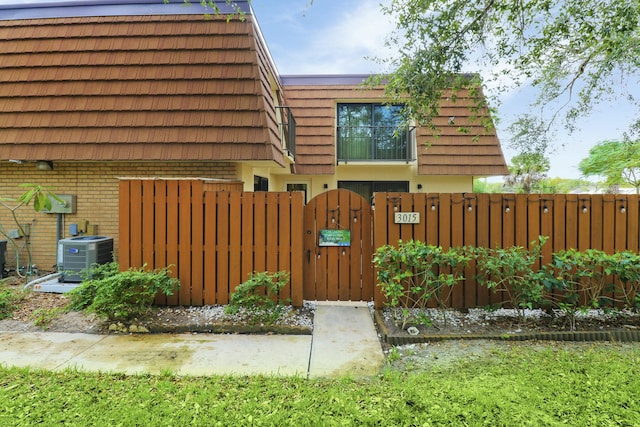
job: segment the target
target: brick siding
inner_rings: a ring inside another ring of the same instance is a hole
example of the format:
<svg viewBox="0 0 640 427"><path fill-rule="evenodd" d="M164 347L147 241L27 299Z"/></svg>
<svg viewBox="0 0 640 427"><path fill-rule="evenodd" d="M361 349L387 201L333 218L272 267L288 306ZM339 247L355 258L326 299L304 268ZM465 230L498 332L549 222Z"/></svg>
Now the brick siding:
<svg viewBox="0 0 640 427"><path fill-rule="evenodd" d="M179 162L54 162L54 171L37 171L34 163L17 164L8 162L0 162L0 174L3 178L0 188L0 198L16 198L25 191L19 184L28 183L41 185L51 188L56 194L70 194L76 196L77 204L76 213L62 215L62 238L69 238L69 225L85 220L91 225L97 225L97 234L114 237L114 249L117 254L118 240L118 177L157 177L182 178L186 177L232 179L237 179L236 165L228 162L217 162L181 161ZM42 272L54 270L56 262L56 226L59 216L55 214L35 213L31 207L22 207L17 211L20 222L31 224L31 243L33 255L33 262ZM11 219L9 211L3 208L0 211L0 224L8 231L17 228ZM8 267L15 268L16 260L14 251L8 247L6 257ZM27 264L26 252L23 248L20 257L20 265ZM22 249L26 239L17 239L18 244ZM7 203L14 206L16 201Z"/></svg>

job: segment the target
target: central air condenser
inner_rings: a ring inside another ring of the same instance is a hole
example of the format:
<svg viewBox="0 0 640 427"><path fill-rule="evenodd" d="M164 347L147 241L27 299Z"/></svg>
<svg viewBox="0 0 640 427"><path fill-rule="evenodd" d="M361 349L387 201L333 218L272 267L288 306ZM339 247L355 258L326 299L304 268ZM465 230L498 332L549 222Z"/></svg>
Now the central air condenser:
<svg viewBox="0 0 640 427"><path fill-rule="evenodd" d="M113 260L113 238L102 236L82 236L58 240L58 254L57 258L58 270L61 274L59 278L59 282L81 282L88 275L91 266L109 263Z"/></svg>

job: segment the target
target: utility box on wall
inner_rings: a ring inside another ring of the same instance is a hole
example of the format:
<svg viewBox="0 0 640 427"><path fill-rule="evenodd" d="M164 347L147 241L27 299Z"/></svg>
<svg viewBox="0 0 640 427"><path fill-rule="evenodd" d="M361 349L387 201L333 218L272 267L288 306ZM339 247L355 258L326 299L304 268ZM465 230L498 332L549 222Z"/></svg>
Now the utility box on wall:
<svg viewBox="0 0 640 427"><path fill-rule="evenodd" d="M59 279L60 282L81 282L84 278L84 274L88 273L89 269L96 264L105 264L113 261L113 238L102 236L83 236L61 239L58 243L58 271L62 273Z"/></svg>
<svg viewBox="0 0 640 427"><path fill-rule="evenodd" d="M50 197L52 208L51 206L51 210L44 209L43 212L46 213L71 214L76 212L76 195L55 195L63 201L61 202L51 197Z"/></svg>

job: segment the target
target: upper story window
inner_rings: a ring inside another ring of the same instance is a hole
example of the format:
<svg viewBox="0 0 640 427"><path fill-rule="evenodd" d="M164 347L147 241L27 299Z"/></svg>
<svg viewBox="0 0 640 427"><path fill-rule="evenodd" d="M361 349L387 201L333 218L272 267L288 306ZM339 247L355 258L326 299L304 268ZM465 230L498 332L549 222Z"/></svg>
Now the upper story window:
<svg viewBox="0 0 640 427"><path fill-rule="evenodd" d="M346 103L337 105L337 145L338 161L369 160L373 161L382 160L399 160L406 161L411 160L411 147L412 143L411 130L400 128L402 120L401 113L402 105L365 104L360 103Z"/></svg>

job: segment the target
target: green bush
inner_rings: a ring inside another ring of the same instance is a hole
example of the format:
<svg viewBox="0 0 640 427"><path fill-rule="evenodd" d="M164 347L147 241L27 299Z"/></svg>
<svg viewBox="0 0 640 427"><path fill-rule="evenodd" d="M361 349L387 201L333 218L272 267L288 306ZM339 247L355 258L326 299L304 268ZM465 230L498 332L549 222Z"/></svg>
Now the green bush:
<svg viewBox="0 0 640 427"><path fill-rule="evenodd" d="M412 240L408 242L400 241L397 247L386 245L378 248L373 258L373 262L377 269L377 285L381 287L383 294L387 300L387 305L391 307L394 316L400 327L404 329L410 323L428 324L430 320L422 315L424 309L430 301L434 300L439 307L445 307L454 286L464 279L463 271L471 258L464 248L452 248L446 251L438 246L428 245L423 242Z"/></svg>
<svg viewBox="0 0 640 427"><path fill-rule="evenodd" d="M625 251L610 255L608 265L604 267L606 274L616 276L619 284L616 288L616 294L620 295L625 307L633 309L637 311L640 307L640 254L629 251Z"/></svg>
<svg viewBox="0 0 640 427"><path fill-rule="evenodd" d="M540 261L542 248L548 237L540 236L538 241L531 242L531 249L515 246L508 248L478 248L473 249L477 265L477 282L495 291L505 293L512 306L517 309L520 317L524 316L524 309L533 308L541 302L543 294L543 287L537 276L536 263Z"/></svg>
<svg viewBox="0 0 640 427"><path fill-rule="evenodd" d="M541 235L537 241L531 242L530 249L517 246L506 248L489 248L475 247L455 248L447 250L418 241L400 242L397 247L386 245L377 249L373 261L377 269L377 281L395 318L403 328L410 322L424 323L430 319L416 317L425 311L412 309L424 309L431 300L441 307L445 307L454 285L464 280L463 271L470 261L475 261L477 269L476 283L507 295L506 300L517 309L521 318L526 308L551 308L563 310L574 328L576 314L582 310L593 308L606 309L623 306L637 310L640 306L640 254L630 251L608 254L600 250L590 249L583 251L568 249L552 254L552 260L547 264L542 264L542 248L548 238Z"/></svg>
<svg viewBox="0 0 640 427"><path fill-rule="evenodd" d="M89 312L93 312L110 320L127 320L144 315L150 308L157 294L171 295L179 288L179 281L169 276L169 268L164 268L159 270L149 271L145 267L135 268L120 272L117 263L113 262L96 268L91 271L91 279L86 280L77 288L69 292L70 304L71 309L79 310L83 309Z"/></svg>
<svg viewBox="0 0 640 427"><path fill-rule="evenodd" d="M611 261L610 256L602 251L590 249L583 252L573 249L569 249L552 254L551 262L543 266L538 274L545 291L544 298L545 303L563 311L570 324L571 330L575 329L576 316L578 312L591 308L612 308L614 301L612 297L615 286L612 276L606 273L605 269Z"/></svg>
<svg viewBox="0 0 640 427"><path fill-rule="evenodd" d="M254 320L269 323L273 323L280 315L284 306L279 298L280 291L288 284L290 276L288 272L284 271L280 271L275 273L265 272L254 272L250 274L248 280L237 286L235 290L231 295L230 301L224 311L228 314L236 314L242 309Z"/></svg>

